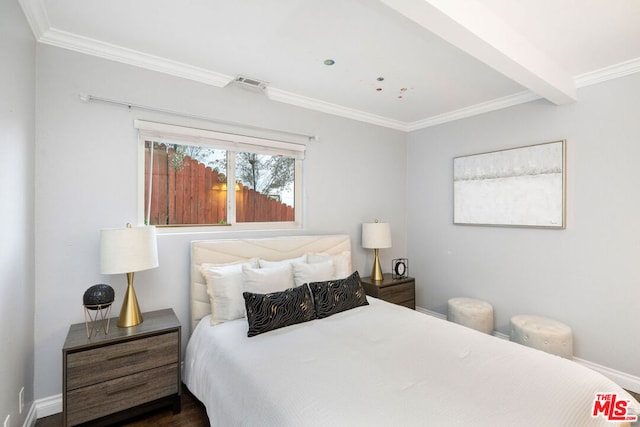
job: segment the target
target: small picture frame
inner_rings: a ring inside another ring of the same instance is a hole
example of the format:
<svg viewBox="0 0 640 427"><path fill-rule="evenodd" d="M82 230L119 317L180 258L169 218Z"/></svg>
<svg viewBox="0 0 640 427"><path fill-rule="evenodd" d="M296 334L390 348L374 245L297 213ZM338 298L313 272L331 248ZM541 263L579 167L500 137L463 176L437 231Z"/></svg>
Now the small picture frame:
<svg viewBox="0 0 640 427"><path fill-rule="evenodd" d="M398 258L392 260L392 279L400 279L408 277L408 258Z"/></svg>

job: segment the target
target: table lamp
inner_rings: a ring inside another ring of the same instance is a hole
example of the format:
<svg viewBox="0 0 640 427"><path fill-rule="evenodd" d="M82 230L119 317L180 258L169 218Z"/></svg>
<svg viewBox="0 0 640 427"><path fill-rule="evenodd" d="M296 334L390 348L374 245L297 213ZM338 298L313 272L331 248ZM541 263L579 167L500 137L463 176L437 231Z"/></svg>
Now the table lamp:
<svg viewBox="0 0 640 427"><path fill-rule="evenodd" d="M391 248L391 235L389 223L381 223L377 220L373 223L362 223L362 244L363 248L374 249L375 256L371 275L371 279L375 281L381 281L383 276L379 259L379 248Z"/></svg>
<svg viewBox="0 0 640 427"><path fill-rule="evenodd" d="M118 322L118 327L131 327L139 324L143 321L133 285L134 272L150 269L158 266L157 244L155 227L151 226L132 227L130 223L126 228L106 229L101 230L100 255L100 273L105 274L119 274L126 273L128 284Z"/></svg>

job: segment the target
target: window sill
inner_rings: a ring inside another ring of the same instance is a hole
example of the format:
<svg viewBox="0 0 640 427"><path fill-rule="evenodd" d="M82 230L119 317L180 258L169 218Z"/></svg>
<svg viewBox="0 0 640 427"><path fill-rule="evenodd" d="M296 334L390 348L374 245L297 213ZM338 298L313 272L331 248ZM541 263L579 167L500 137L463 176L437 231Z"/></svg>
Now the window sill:
<svg viewBox="0 0 640 427"><path fill-rule="evenodd" d="M265 223L261 222L254 223L242 223L218 225L156 225L157 235L190 234L198 234L205 233L209 234L226 233L249 231L262 231L289 230L302 229L301 223L291 222Z"/></svg>

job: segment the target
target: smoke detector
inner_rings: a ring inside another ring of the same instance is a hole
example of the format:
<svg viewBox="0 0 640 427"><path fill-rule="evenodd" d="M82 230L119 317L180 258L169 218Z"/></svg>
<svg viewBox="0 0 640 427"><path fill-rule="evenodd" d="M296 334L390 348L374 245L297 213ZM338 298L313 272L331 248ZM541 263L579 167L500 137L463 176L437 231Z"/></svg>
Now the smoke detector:
<svg viewBox="0 0 640 427"><path fill-rule="evenodd" d="M256 79L240 75L237 75L233 81L233 83L240 85L244 87L258 90L262 91L266 89L269 83Z"/></svg>

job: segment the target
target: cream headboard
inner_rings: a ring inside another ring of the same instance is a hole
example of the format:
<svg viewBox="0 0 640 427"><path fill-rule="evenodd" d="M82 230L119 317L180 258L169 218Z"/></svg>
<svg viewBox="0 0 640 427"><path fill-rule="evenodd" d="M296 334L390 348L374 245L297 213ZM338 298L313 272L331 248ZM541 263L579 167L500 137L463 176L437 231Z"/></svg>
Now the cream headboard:
<svg viewBox="0 0 640 427"><path fill-rule="evenodd" d="M268 238L208 240L191 241L191 332L195 327L199 320L211 313L210 306L210 301L205 280L200 271L201 264L206 263L223 264L251 258L258 258L276 261L300 256L306 253L318 253L337 254L351 250L350 235L319 235L317 236L295 236Z"/></svg>

